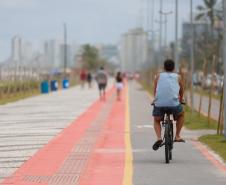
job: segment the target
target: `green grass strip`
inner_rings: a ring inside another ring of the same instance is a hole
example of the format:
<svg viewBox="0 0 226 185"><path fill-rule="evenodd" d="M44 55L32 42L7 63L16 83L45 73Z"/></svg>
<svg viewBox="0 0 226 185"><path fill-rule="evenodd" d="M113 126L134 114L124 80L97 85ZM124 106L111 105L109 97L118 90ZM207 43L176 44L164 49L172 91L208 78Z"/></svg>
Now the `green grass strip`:
<svg viewBox="0 0 226 185"><path fill-rule="evenodd" d="M226 138L225 140L224 136L220 135L206 135L201 137L200 136L199 141L200 141L206 144L214 151L222 157L225 162L226 162Z"/></svg>
<svg viewBox="0 0 226 185"><path fill-rule="evenodd" d="M9 103L16 102L16 101L24 99L35 96L40 94L39 90L32 90L34 91L30 91L25 93L17 93L9 95L1 99L0 100L0 105L3 105Z"/></svg>
<svg viewBox="0 0 226 185"><path fill-rule="evenodd" d="M185 106L185 127L192 130L208 129L212 129L216 130L217 128L217 121L216 121L212 119L211 118L209 125L208 123L208 119L207 117L203 115L198 113L198 112L194 110L192 115L191 110L188 106Z"/></svg>

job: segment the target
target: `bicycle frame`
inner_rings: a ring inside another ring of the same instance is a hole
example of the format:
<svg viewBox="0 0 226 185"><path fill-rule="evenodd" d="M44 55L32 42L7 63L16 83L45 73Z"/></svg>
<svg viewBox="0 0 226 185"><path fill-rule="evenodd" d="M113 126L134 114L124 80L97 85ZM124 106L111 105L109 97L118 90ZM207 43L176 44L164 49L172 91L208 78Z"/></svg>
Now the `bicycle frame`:
<svg viewBox="0 0 226 185"><path fill-rule="evenodd" d="M174 137L173 130L173 122L170 118L170 114L166 114L165 113L164 118L162 122L162 125L165 129L164 136L164 141L162 145L160 145L162 146L160 147L165 146L165 157L166 163L169 163L171 159L172 161L172 156L173 142L174 144L173 137Z"/></svg>

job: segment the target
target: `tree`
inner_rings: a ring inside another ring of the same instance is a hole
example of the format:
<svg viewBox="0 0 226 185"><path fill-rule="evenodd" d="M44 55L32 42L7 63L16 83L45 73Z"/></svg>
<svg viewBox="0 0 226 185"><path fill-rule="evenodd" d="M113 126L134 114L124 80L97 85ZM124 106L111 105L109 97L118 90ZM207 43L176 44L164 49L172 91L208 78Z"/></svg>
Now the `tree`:
<svg viewBox="0 0 226 185"><path fill-rule="evenodd" d="M200 5L197 8L199 12L200 10L200 13L196 16L196 20L200 20L205 19L203 20L208 19L211 24L211 32L213 33L214 24L215 24L216 17L218 14L218 10L216 9L215 8L217 4L218 1L216 0L203 0L204 4L204 6Z"/></svg>
<svg viewBox="0 0 226 185"><path fill-rule="evenodd" d="M206 20L211 26L210 28L211 30L209 34L207 29L205 34L203 34L203 38L197 38L196 42L197 48L201 53L207 53L205 54L208 60L212 55L216 55L217 60L217 64L216 65L219 70L220 69L221 63L220 64L221 52L222 32L223 31L220 27L223 16L222 15L222 4L217 0L203 0L204 6L200 5L196 8L199 12L200 13L196 16L196 20ZM217 70L217 73L221 71Z"/></svg>
<svg viewBox="0 0 226 185"><path fill-rule="evenodd" d="M95 70L100 67L101 64L102 66L102 60L100 60L99 53L97 49L97 48L94 47L88 44L87 44L82 47L82 52L83 66L81 66L89 70Z"/></svg>

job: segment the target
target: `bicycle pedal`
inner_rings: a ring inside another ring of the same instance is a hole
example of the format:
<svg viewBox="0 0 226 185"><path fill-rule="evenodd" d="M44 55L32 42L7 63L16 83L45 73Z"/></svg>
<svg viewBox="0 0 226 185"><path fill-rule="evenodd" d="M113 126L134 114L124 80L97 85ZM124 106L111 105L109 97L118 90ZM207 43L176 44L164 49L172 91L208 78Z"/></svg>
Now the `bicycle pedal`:
<svg viewBox="0 0 226 185"><path fill-rule="evenodd" d="M165 144L165 142L161 144L160 147L164 146Z"/></svg>

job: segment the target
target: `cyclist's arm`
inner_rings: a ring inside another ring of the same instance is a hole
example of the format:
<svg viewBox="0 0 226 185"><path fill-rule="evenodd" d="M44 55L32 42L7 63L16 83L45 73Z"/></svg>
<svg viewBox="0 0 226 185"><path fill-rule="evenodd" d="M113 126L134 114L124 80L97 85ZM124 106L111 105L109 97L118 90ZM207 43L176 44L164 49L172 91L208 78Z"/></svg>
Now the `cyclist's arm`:
<svg viewBox="0 0 226 185"><path fill-rule="evenodd" d="M154 86L153 84L154 90L154 96L156 96L156 94L157 84L159 79L159 75L158 73L155 77L154 82Z"/></svg>
<svg viewBox="0 0 226 185"><path fill-rule="evenodd" d="M180 88L179 93L180 102L184 101L183 100L184 94L184 83L180 75L179 78L179 84Z"/></svg>

